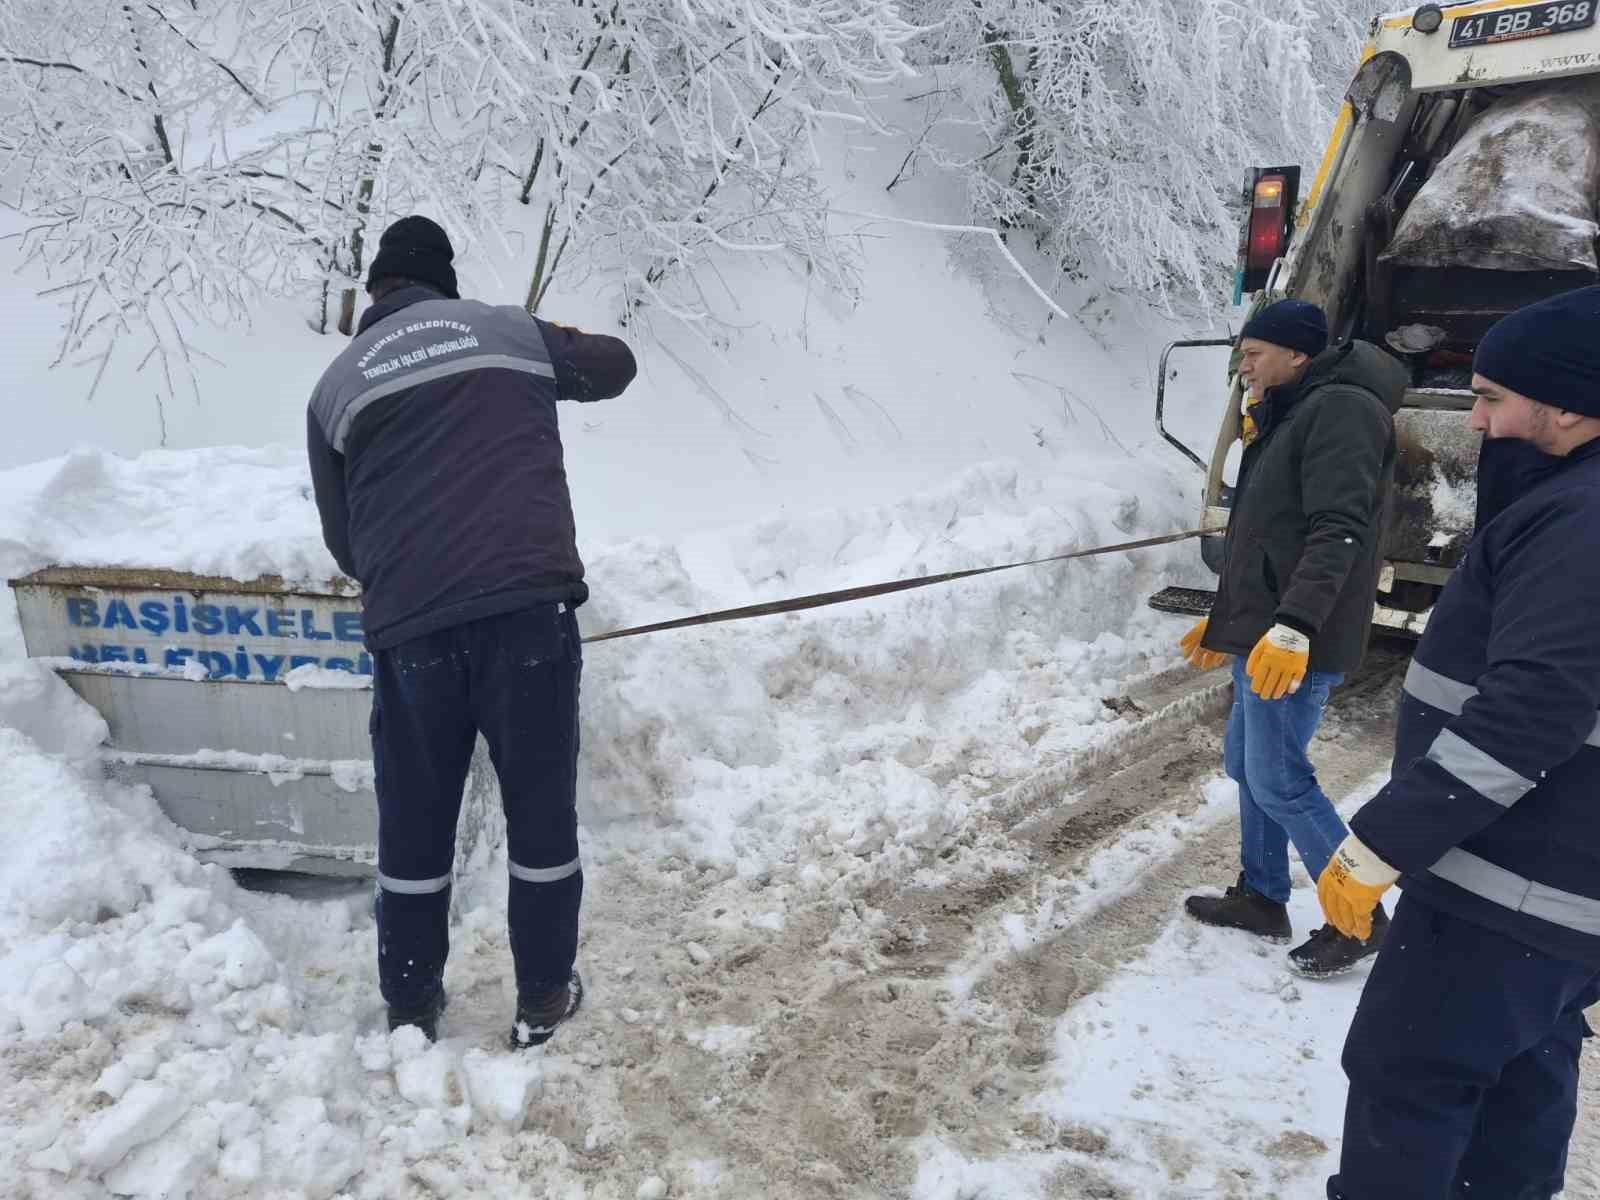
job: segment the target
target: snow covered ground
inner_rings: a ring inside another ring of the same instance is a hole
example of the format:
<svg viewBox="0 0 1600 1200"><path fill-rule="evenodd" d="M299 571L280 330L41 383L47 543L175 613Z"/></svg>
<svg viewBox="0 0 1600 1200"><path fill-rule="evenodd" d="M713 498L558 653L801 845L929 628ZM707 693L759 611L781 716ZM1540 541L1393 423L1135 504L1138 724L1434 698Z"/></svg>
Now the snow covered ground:
<svg viewBox="0 0 1600 1200"><path fill-rule="evenodd" d="M1081 766L1129 740L1142 713L1128 697L1170 689L1182 621L1146 610L1143 597L1167 583L1204 581L1192 545L1018 571L816 612L593 645L586 656L580 800L587 885L580 963L590 987L587 1012L542 1052L513 1056L501 1048L511 1001L502 861L461 877L441 1042L381 1032L369 885L332 881L254 891L190 855L150 794L105 778L94 756L105 726L25 651L9 598L0 606L0 1170L8 1196L195 1198L649 1197L1316 1197L1336 1149L1344 1085L1336 1059L1361 976L1314 988L1290 981L1279 955L1170 918L1185 884L1229 879L1230 788L1215 777L1214 715L1148 783L1159 814L1101 827L1082 795ZM642 377L622 400L562 414L592 600L580 613L587 632L824 589L1006 561L1184 528L1194 519L1197 476L1148 426L1159 345L1194 326L1087 283L1062 289L1070 321L1048 314L979 240L860 221L865 301L848 312L779 266L731 263L743 305L709 341L675 330L641 342ZM88 367L46 371L50 315L24 281L7 299L18 320L0 470L0 570L10 577L53 563L160 566L248 578L268 571L305 581L329 575L298 445L306 393L334 348L284 309L217 340L197 370L202 402L156 400L132 361L115 362L91 400ZM961 206L929 185L882 196L884 162L853 149L841 155L843 206L945 220ZM1216 360L1185 362L1169 399L1179 432L1202 445L1218 404ZM1329 738L1344 794L1359 795L1382 739ZM598 330L616 327L599 293L574 290L550 311ZM519 283L467 262L465 291L510 301ZM1088 832L1029 835L1029 822L1071 820L1083 805ZM1292 904L1297 929L1317 923L1304 885Z"/></svg>

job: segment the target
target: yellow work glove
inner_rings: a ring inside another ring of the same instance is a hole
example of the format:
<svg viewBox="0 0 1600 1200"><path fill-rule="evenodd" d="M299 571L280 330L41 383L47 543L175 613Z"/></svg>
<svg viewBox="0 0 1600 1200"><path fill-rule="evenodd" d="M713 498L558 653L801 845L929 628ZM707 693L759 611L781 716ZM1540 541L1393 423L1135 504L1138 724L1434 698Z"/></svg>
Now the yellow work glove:
<svg viewBox="0 0 1600 1200"><path fill-rule="evenodd" d="M1208 619L1203 619L1180 639L1180 650L1187 661L1197 669L1208 670L1221 666L1228 661L1230 655L1205 649L1201 643L1208 626Z"/></svg>
<svg viewBox="0 0 1600 1200"><path fill-rule="evenodd" d="M1365 941L1371 937L1373 913L1381 897L1398 879L1399 874L1351 833L1344 839L1318 880L1318 897L1327 920L1343 934Z"/></svg>
<svg viewBox="0 0 1600 1200"><path fill-rule="evenodd" d="M1258 641L1247 660L1246 669L1255 695L1273 702L1297 691L1306 674L1309 662L1310 640L1306 635L1286 625L1276 624Z"/></svg>

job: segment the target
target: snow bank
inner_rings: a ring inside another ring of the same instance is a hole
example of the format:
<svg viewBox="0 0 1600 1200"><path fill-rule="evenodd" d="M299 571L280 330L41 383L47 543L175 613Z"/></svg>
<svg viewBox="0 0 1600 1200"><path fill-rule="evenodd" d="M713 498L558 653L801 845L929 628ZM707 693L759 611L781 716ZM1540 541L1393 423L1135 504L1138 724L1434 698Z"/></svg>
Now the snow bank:
<svg viewBox="0 0 1600 1200"><path fill-rule="evenodd" d="M1165 651L1169 632L1129 599L1156 589L1162 570L1193 552L1177 547L1035 568L819 611L597 644L587 652L580 803L598 854L645 850L758 878L781 875L819 886L861 869L885 871L954 835L992 779L1028 771L1044 758L1078 748L1117 719L1096 696ZM1166 496L1165 478L1116 452L1081 456L1073 477L1038 476L1011 462L987 462L896 505L774 518L672 542L650 538L586 548L593 599L579 613L586 633L807 592L1031 558L1174 528L1181 515L1140 495ZM333 574L297 451L154 452L129 460L90 450L0 475L0 554L13 575L49 563L162 566L199 573L315 580ZM0 649L19 650L13 607L7 602ZM298 765L286 759L269 767L290 777ZM796 846L814 846L816 857L796 858Z"/></svg>
<svg viewBox="0 0 1600 1200"><path fill-rule="evenodd" d="M325 1098L337 1076L331 1069L301 1095L273 1067L305 1062L319 1049L318 1041L292 1033L296 1007L280 961L237 910L238 893L227 873L183 854L149 794L105 782L96 771L51 755L14 728L0 728L0 807L7 813L9 837L0 846L0 1045L6 1049L2 1079L10 1104L0 1147L0 1172L9 1180L53 1181L50 1194L184 1197L223 1194L201 1180L259 1180L309 1196L331 1196L362 1164L355 1138L327 1124Z"/></svg>
<svg viewBox="0 0 1600 1200"><path fill-rule="evenodd" d="M259 450L228 447L189 451L151 451L129 459L85 446L62 457L0 472L0 578L13 578L50 565L158 567L247 580L274 573L296 583L328 579L338 572L322 542L302 451L279 446ZM0 658L19 658L23 652L10 593L0 604Z"/></svg>
<svg viewBox="0 0 1600 1200"><path fill-rule="evenodd" d="M861 868L892 872L954 834L995 779L1013 776L1083 744L1117 721L1098 696L1166 650L1167 631L1127 598L1142 596L1174 555L1159 551L1019 571L837 608L591 646L586 657L585 763L579 798L587 824L609 846L646 849L701 865L730 864L745 878L824 885ZM1095 479L1030 480L1007 464L988 464L899 506L762 522L711 540L608 548L591 559L592 601L579 613L589 630L857 583L953 570L1119 540L1149 528L1133 492ZM796 860L797 845L816 854Z"/></svg>
<svg viewBox="0 0 1600 1200"><path fill-rule="evenodd" d="M185 855L149 793L103 779L92 761L105 725L38 663L0 666L0 794L11 832L0 850L0 1084L12 1102L0 1116L0 1174L64 1196L385 1196L471 1130L476 1179L515 1156L552 1190L576 1185L566 1141L530 1131L554 1127L603 1152L626 1127L615 1085L586 1074L589 1055L513 1060L475 1038L426 1047L413 1032L381 1033L366 893L316 903L242 893L225 872ZM587 648L581 793L586 861L596 888L638 869L707 886L748 885L750 929L782 930L788 911L893 876L958 839L994 790L1115 729L1121 719L1099 700L1170 654L1170 630L1137 602L1185 552L1178 547L1026 570L810 613L597 644ZM594 600L580 611L586 632L862 582L1017 560L1175 527L1163 478L1119 453L1080 455L1070 474L1040 475L1003 461L980 465L899 504L763 520L721 532L587 547ZM92 450L0 475L2 550L11 573L57 561L311 579L330 573L297 452L217 450L120 458ZM504 865L462 878L453 970L504 980ZM756 1025L715 1021L681 1034L711 1058L748 1055ZM497 1029L506 1001L471 988L450 1017ZM686 962L707 971L720 951L689 941ZM291 774L306 765L284 758L267 765ZM622 1008L647 1024L661 1015Z"/></svg>

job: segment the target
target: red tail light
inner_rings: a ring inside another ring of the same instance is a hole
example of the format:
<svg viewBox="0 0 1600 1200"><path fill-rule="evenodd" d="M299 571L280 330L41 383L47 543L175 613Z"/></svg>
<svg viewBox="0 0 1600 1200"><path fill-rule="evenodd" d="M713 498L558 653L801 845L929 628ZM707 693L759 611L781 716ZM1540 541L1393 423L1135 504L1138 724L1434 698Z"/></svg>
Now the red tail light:
<svg viewBox="0 0 1600 1200"><path fill-rule="evenodd" d="M1283 174L1262 175L1255 183L1249 220L1245 267L1251 272L1268 271L1287 245L1288 217L1286 206L1287 179Z"/></svg>

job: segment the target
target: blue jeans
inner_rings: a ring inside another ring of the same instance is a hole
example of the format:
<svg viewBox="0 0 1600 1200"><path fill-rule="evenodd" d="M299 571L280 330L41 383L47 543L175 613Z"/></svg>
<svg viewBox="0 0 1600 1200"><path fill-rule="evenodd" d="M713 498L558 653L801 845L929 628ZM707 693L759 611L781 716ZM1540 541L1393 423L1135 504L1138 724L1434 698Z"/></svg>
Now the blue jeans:
<svg viewBox="0 0 1600 1200"><path fill-rule="evenodd" d="M1252 691L1243 656L1236 656L1233 667L1234 699L1224 743L1224 769L1239 787L1241 834L1241 864L1247 886L1270 899L1284 904L1291 894L1287 843L1292 840L1313 880L1318 878L1348 830L1318 783L1306 749L1319 724L1331 688L1342 681L1343 674L1309 671L1298 691L1277 701L1263 700Z"/></svg>

